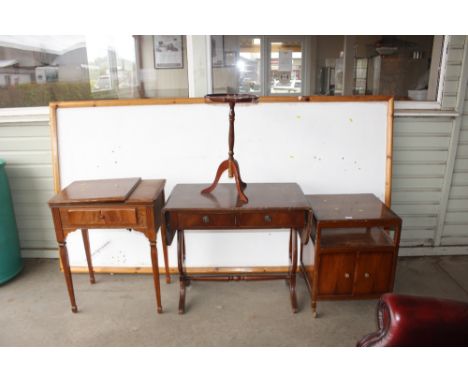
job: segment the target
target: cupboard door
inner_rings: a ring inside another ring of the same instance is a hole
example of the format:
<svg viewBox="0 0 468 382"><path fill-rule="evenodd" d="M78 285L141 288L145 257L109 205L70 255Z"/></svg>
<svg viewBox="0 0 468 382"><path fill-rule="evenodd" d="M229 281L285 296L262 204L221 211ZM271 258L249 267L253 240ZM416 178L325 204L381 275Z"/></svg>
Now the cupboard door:
<svg viewBox="0 0 468 382"><path fill-rule="evenodd" d="M327 254L321 256L319 268L318 293L320 295L351 295L353 287L353 279L355 258L355 254Z"/></svg>
<svg viewBox="0 0 468 382"><path fill-rule="evenodd" d="M355 282L353 294L375 294L384 293L390 291L390 284L393 268L393 252L382 252L380 253L358 253L356 260L355 277Z"/></svg>

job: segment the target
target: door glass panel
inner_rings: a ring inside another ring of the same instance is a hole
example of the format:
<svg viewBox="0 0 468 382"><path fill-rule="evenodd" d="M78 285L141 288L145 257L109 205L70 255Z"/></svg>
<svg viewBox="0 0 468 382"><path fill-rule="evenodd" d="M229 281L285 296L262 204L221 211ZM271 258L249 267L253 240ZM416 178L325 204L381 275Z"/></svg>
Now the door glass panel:
<svg viewBox="0 0 468 382"><path fill-rule="evenodd" d="M303 88L302 79L303 51L302 42L299 40L282 40L284 41L275 40L270 43L270 63L269 67L270 71L270 89L270 94L302 94Z"/></svg>
<svg viewBox="0 0 468 382"><path fill-rule="evenodd" d="M241 37L240 40L240 47L239 58L237 62L237 68L239 72L239 93L246 93L261 94L261 41L259 38Z"/></svg>
<svg viewBox="0 0 468 382"><path fill-rule="evenodd" d="M213 91L216 93L248 93L260 95L262 92L262 84L261 39L256 37L236 36L212 36L211 41L213 76Z"/></svg>
<svg viewBox="0 0 468 382"><path fill-rule="evenodd" d="M317 69L315 80L315 87L314 94L329 95L341 95L343 88L343 66L344 36L334 35L336 36L316 36L316 48L312 50L312 57ZM311 73L312 77L315 73Z"/></svg>

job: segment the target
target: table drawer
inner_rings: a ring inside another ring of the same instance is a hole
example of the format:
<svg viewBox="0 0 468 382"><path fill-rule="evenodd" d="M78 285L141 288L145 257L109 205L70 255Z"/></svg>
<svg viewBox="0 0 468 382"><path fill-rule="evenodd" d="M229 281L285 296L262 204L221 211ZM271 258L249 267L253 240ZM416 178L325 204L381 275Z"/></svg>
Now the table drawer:
<svg viewBox="0 0 468 382"><path fill-rule="evenodd" d="M179 229L200 229L217 227L222 228L228 228L236 226L236 218L235 214L226 214L204 213L180 213L177 215L178 225Z"/></svg>
<svg viewBox="0 0 468 382"><path fill-rule="evenodd" d="M73 226L121 226L136 225L138 221L137 216L137 208L100 208L98 209L70 209L62 210L62 217L66 225Z"/></svg>
<svg viewBox="0 0 468 382"><path fill-rule="evenodd" d="M273 212L265 212L245 213L239 214L239 227L244 228L254 228L258 227L265 228L269 227L282 228L300 228L305 226L306 220L304 211L275 211Z"/></svg>

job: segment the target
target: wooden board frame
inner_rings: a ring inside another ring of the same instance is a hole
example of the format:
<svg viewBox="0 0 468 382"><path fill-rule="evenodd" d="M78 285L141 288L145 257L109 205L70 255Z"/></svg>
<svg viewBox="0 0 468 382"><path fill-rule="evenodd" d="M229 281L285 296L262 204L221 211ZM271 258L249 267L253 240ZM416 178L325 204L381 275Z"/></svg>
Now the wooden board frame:
<svg viewBox="0 0 468 382"><path fill-rule="evenodd" d="M205 103L205 98L172 98L150 99L139 99L103 100L68 101L58 102L53 102L49 104L50 126L54 188L54 192L59 192L61 188L60 170L58 140L57 109L62 108L75 108L121 106L165 105L182 104L196 104ZM325 103L332 102L387 102L386 151L385 198L384 202L389 208L391 204L392 174L393 146L394 97L389 96L301 96L297 97L285 96L263 96L259 98L259 102L264 103L321 102ZM95 269L97 273L146 273L150 272L150 267L100 267ZM242 267L242 272L278 272L283 267ZM225 273L238 272L239 268L225 268L214 267L200 269L201 273ZM83 267L73 267L71 271L80 273L84 271Z"/></svg>
<svg viewBox="0 0 468 382"><path fill-rule="evenodd" d="M117 106L167 105L176 104L194 104L205 103L205 98L163 98L159 99L133 99L111 100L68 101L50 103L50 121L52 148L52 158L54 185L54 192L61 191L60 170L60 166L58 152L57 116L57 108L64 108L96 107ZM283 96L263 96L259 98L259 102L264 103L303 102L387 102L387 136L385 190L385 203L389 208L391 205L391 194L393 147L394 98L390 96L301 96L297 97Z"/></svg>

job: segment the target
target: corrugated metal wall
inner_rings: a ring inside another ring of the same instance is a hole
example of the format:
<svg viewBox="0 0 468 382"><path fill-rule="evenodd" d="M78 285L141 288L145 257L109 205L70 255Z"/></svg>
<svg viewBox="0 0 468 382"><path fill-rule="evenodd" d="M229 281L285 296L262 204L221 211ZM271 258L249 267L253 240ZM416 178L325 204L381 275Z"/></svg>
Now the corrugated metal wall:
<svg viewBox="0 0 468 382"><path fill-rule="evenodd" d="M456 105L461 71L465 45L466 36L450 36L448 47L447 62L447 66L445 74L443 91L442 106L443 109L453 109Z"/></svg>
<svg viewBox="0 0 468 382"><path fill-rule="evenodd" d="M454 111L451 113L426 114L405 116L401 113L395 118L392 207L403 218L402 247L413 247L404 254L430 254L429 247L450 248L438 246L465 246L462 250L431 252L438 253L468 253L468 165L468 96L460 93L466 93L466 86L460 86L467 46L465 36L451 36L448 47L447 68L444 79L442 109ZM56 245L50 213L46 203L53 193L53 185L51 161L51 148L47 108L27 108L29 109L0 110L0 156L8 161L6 168L11 184L23 255L37 257L56 256ZM455 111L458 106L464 116L457 117ZM424 252L413 249L422 245ZM460 95L464 99L460 108Z"/></svg>
<svg viewBox="0 0 468 382"><path fill-rule="evenodd" d="M434 240L448 153L448 149L452 126L452 118L416 117L395 118L394 131L394 151L392 189L392 208L403 218L403 229L401 239L401 246L416 246L425 245L430 246L434 244Z"/></svg>
<svg viewBox="0 0 468 382"><path fill-rule="evenodd" d="M53 194L53 184L51 146L49 123L48 108L30 108L24 109L28 114L26 115L18 109L8 114L0 108L0 157L7 161L6 170L10 183L19 233L21 247L24 256L36 256L41 257L45 256L56 255L56 251L51 249L57 248L50 212L47 205L47 201Z"/></svg>
<svg viewBox="0 0 468 382"><path fill-rule="evenodd" d="M468 245L468 92L465 88L465 94L459 95L463 98L459 105L461 114L460 119L459 133L454 164L453 169L453 173L444 224L441 234L441 245ZM463 48L468 49L467 40L463 47L460 41L461 37L456 38L458 48L463 52Z"/></svg>

